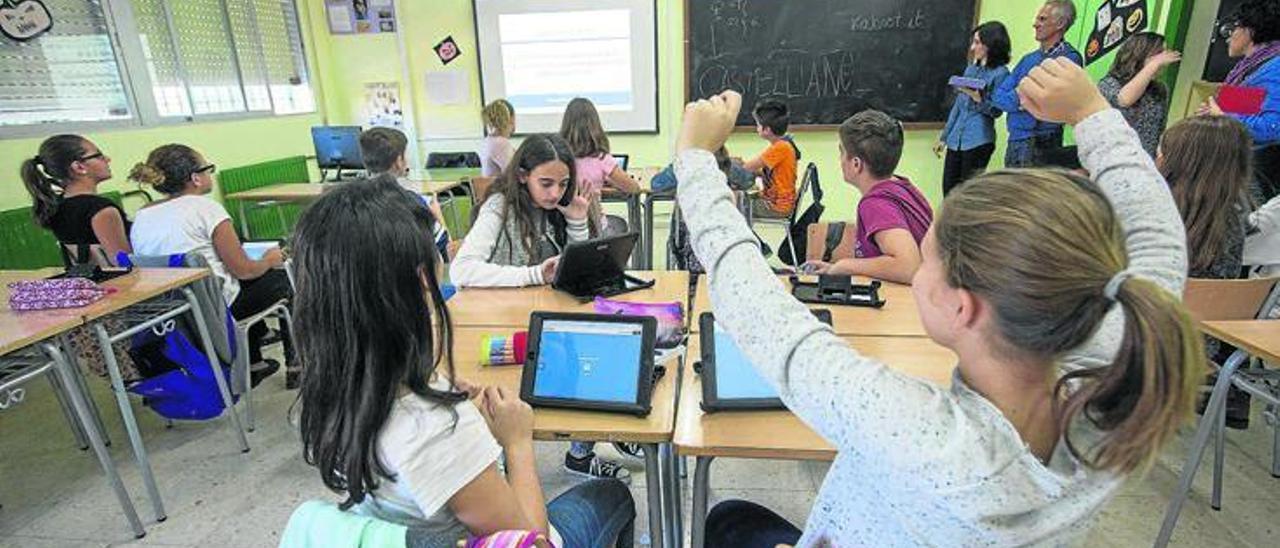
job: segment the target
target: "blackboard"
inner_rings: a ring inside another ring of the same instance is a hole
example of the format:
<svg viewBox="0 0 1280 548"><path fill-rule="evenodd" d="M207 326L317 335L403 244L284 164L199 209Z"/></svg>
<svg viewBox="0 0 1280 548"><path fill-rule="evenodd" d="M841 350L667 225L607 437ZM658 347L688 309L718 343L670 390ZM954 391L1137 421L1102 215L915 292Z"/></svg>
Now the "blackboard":
<svg viewBox="0 0 1280 548"><path fill-rule="evenodd" d="M686 0L686 98L700 99L730 88L745 96L739 125L754 125L749 110L762 98L776 98L790 105L792 126L839 124L850 115L869 108L879 109L906 123L935 124L944 122L955 93L947 85L948 78L963 71L977 11L977 0Z"/></svg>

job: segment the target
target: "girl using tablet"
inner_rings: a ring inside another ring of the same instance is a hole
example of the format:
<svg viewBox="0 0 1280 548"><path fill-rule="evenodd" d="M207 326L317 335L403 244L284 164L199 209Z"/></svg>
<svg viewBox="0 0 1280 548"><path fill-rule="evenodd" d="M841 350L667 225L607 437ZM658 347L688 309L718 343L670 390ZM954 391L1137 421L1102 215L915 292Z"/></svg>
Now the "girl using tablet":
<svg viewBox="0 0 1280 548"><path fill-rule="evenodd" d="M611 153L609 140L593 103L589 99L578 97L570 101L563 116L560 134L568 144L575 159L575 182L598 193L606 187L627 194L635 194L641 191L639 184L619 166ZM602 227L606 226L603 212L598 196L592 203L593 218L598 219Z"/></svg>
<svg viewBox="0 0 1280 548"><path fill-rule="evenodd" d="M1178 299L1186 277L1185 235L1167 186L1120 113L1110 109L1082 69L1066 60L1052 58L1030 72L1018 89L1022 103L1035 118L1073 124L1082 162L1095 181L1057 170L1003 171L984 175L952 191L922 246L923 261L911 288L927 334L960 356L951 388L945 389L900 373L858 353L788 294L753 247L754 237L735 209L711 154L730 133L742 99L732 92L687 106L677 149L678 198L700 259L709 269L711 300L716 317L792 411L840 450L803 531L766 509L744 501L725 502L712 511L707 522L708 546L809 545L944 545L1076 544L1093 519L1130 473L1144 470L1187 418L1204 371L1200 339Z"/></svg>
<svg viewBox="0 0 1280 548"><path fill-rule="evenodd" d="M430 239L431 215L413 195L387 179L336 188L312 205L299 220L294 238L297 295L294 302L299 357L306 371L300 396L300 426L306 462L316 466L326 486L346 496L340 507L408 526L425 536L461 539L508 530L533 530L549 534L557 546L630 547L633 535L634 505L628 487L615 480L599 480L581 484L547 504L537 476L532 438L533 414L516 392L496 387L474 387L457 380L452 352L453 342L449 312L440 290L440 259ZM498 454L505 453L505 476L497 467Z"/></svg>
<svg viewBox="0 0 1280 548"><path fill-rule="evenodd" d="M283 269L284 258L280 248L273 248L256 260L247 256L225 207L207 196L213 189L216 167L192 148L179 144L168 144L153 150L145 163L137 164L130 172L129 179L152 187L167 197L139 209L130 233L136 253L149 256L192 253L201 255L221 282L223 296L233 316L238 319L251 317L293 294L288 279ZM263 358L261 348L268 329L261 321L249 330L249 349L251 368L256 380L274 373L280 367L277 362ZM287 385L296 387L298 373L292 362L292 348L288 326L282 325L281 332L289 371Z"/></svg>

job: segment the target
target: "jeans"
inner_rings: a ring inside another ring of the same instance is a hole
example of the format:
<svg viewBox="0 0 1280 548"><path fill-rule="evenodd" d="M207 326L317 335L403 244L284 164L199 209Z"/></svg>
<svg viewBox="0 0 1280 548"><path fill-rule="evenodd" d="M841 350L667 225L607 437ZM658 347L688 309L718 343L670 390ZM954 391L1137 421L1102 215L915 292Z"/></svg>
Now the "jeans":
<svg viewBox="0 0 1280 548"><path fill-rule="evenodd" d="M995 147L994 143L988 143L966 151L948 149L946 153L942 185L944 196L970 178L984 171L987 167Z"/></svg>
<svg viewBox="0 0 1280 548"><path fill-rule="evenodd" d="M291 298L293 293L286 272L280 269L272 269L259 278L239 281L241 288L236 300L230 305L230 311L233 317L238 320L250 317L261 312L282 299ZM251 364L262 361L262 340L268 332L265 323L259 323L250 328L248 345ZM280 332L287 364L293 362L293 348L288 325L281 320Z"/></svg>
<svg viewBox="0 0 1280 548"><path fill-rule="evenodd" d="M635 510L634 502L629 488L618 480L598 479L581 483L553 500L547 506L548 521L561 535L564 546L576 548L629 548L633 545Z"/></svg>
<svg viewBox="0 0 1280 548"><path fill-rule="evenodd" d="M718 504L708 513L705 529L705 545L709 548L731 547L740 548L775 548L778 544L796 545L803 534L801 530L779 515L760 505L743 500L729 500Z"/></svg>
<svg viewBox="0 0 1280 548"><path fill-rule="evenodd" d="M1035 167L1043 165L1045 152L1062 146L1063 133L1060 129L1054 132L1033 136L1025 139L1014 141L1009 141L1005 158L1005 168L1024 168Z"/></svg>

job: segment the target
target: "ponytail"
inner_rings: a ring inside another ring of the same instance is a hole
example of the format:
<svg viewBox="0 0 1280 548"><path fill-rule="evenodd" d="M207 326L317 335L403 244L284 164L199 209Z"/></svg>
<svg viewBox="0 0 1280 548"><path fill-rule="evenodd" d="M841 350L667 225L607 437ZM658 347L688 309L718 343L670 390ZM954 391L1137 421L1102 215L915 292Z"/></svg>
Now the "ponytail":
<svg viewBox="0 0 1280 548"><path fill-rule="evenodd" d="M1063 403L1059 417L1065 441L1072 454L1092 467L1126 473L1149 466L1165 442L1172 438L1190 414L1197 388L1204 375L1204 353L1202 340L1185 309L1176 297L1149 280L1131 278L1119 281L1113 300L1123 307L1125 320L1123 339L1115 362L1109 367L1075 371L1064 376L1057 384L1056 392ZM1082 451L1072 440L1070 425L1081 414L1105 433L1095 445Z"/></svg>
<svg viewBox="0 0 1280 548"><path fill-rule="evenodd" d="M62 200L62 189L71 178L70 165L83 157L85 150L85 139L79 135L63 134L53 136L42 142L37 155L22 162L20 169L20 176L28 193L31 195L33 204L33 218L38 225L48 229Z"/></svg>

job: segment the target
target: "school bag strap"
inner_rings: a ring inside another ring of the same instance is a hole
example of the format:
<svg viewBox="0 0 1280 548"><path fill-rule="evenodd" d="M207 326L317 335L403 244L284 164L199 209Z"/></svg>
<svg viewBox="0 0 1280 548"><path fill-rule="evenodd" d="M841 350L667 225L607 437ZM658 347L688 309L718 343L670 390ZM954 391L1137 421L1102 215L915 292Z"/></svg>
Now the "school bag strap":
<svg viewBox="0 0 1280 548"><path fill-rule="evenodd" d="M834 251L841 242L846 223L842 221L827 224L824 249L822 258L823 262L830 262Z"/></svg>

